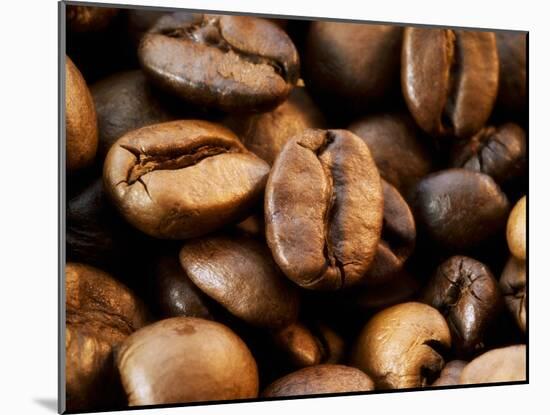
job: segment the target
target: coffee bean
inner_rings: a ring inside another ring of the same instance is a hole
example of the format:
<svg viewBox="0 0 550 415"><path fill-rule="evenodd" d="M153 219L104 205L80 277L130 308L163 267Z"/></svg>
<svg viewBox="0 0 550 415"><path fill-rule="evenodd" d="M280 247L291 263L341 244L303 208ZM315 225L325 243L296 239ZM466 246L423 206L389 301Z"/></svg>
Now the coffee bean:
<svg viewBox="0 0 550 415"><path fill-rule="evenodd" d="M106 190L123 217L135 227L154 237L170 239L180 239L198 236L245 217L247 212L262 195L269 168L266 163L245 149L231 132L219 125L203 121L189 120L157 124L132 131L121 138L113 145L106 158L103 177Z"/></svg>
<svg viewBox="0 0 550 415"><path fill-rule="evenodd" d="M94 409L106 409L121 403L116 388L116 379L112 357L113 348L119 344L130 334L148 322L147 312L139 299L123 285L101 270L87 265L76 263L68 263L65 268L66 310L65 344L66 362L65 368L67 408L72 411L78 411Z"/></svg>
<svg viewBox="0 0 550 415"><path fill-rule="evenodd" d="M160 314L165 318L182 316L189 317L197 317L207 319L213 319L212 310L212 306L208 300L207 296L197 287L193 283L189 278L181 266L177 254L172 256L163 256L158 259L155 269L155 293Z"/></svg>
<svg viewBox="0 0 550 415"><path fill-rule="evenodd" d="M434 164L428 146L421 141L422 137L412 119L408 114L400 113L381 113L363 117L351 124L348 129L363 139L368 146L379 170L381 177L397 188L406 199L410 191L421 178L431 172Z"/></svg>
<svg viewBox="0 0 550 415"><path fill-rule="evenodd" d="M495 33L499 59L499 85L497 101L497 106L501 111L505 112L506 116L521 120L527 111L527 37L525 33L499 31Z"/></svg>
<svg viewBox="0 0 550 415"><path fill-rule="evenodd" d="M500 285L507 308L512 314L521 330L525 333L526 331L526 303L527 299L526 286L526 281L527 279L525 262L516 258L511 256L506 265L502 273L500 280Z"/></svg>
<svg viewBox="0 0 550 415"><path fill-rule="evenodd" d="M435 136L450 135L465 137L471 136L481 129L491 114L498 90L498 55L494 33L488 32L442 29L409 28L405 28L403 42L401 79L404 98L411 113L420 127L428 133Z"/></svg>
<svg viewBox="0 0 550 415"><path fill-rule="evenodd" d="M96 7L71 5L67 5L66 12L67 25L69 29L74 32L94 32L104 30L118 13L120 9L104 7Z"/></svg>
<svg viewBox="0 0 550 415"><path fill-rule="evenodd" d="M322 114L303 88L294 88L288 99L272 111L251 115L230 115L223 123L236 133L247 148L265 161L272 165L277 156L287 141L309 128L323 128L326 123Z"/></svg>
<svg viewBox="0 0 550 415"><path fill-rule="evenodd" d="M234 332L224 325L212 321L189 317L177 317L160 321L143 328L127 338L116 353L116 362L124 389L130 406L234 399L255 398L258 394L258 374L255 361L246 345Z"/></svg>
<svg viewBox="0 0 550 415"><path fill-rule="evenodd" d="M451 161L452 167L459 167L484 173L492 177L497 183L501 184L521 176L525 171L527 152L525 133L517 124L508 123L498 127L486 127L481 130L469 140L455 149Z"/></svg>
<svg viewBox="0 0 550 415"><path fill-rule="evenodd" d="M375 255L382 228L383 200L379 174L367 146L356 135L344 130L306 130L303 134L295 137L286 144L273 165L266 188L265 205L266 237L276 262L289 278L304 288L317 289L336 289L355 284L363 278Z"/></svg>
<svg viewBox="0 0 550 415"><path fill-rule="evenodd" d="M298 79L299 71L299 57L293 44L284 31L275 24L266 20L252 17L215 15L192 15L184 13L174 13L160 18L147 34L142 39L138 54L145 73L158 85L187 101L197 105L216 108L226 111L256 111L272 109L286 99Z"/></svg>
<svg viewBox="0 0 550 415"><path fill-rule="evenodd" d="M512 254L519 259L524 260L526 259L526 221L527 199L524 195L516 204L512 210L508 219L506 233L509 248Z"/></svg>
<svg viewBox="0 0 550 415"><path fill-rule="evenodd" d="M399 66L402 37L402 28L398 26L384 25L371 25L322 21L313 21L310 26L306 44L304 69L306 84L314 94L329 104L331 109L338 111L346 110L356 112L363 111L368 108L373 108L392 94L399 82Z"/></svg>
<svg viewBox="0 0 550 415"><path fill-rule="evenodd" d="M65 96L66 138L66 167L69 172L89 166L93 161L96 153L98 141L97 119L93 100L85 81L77 67L73 63L69 57L66 57L65 74L66 72Z"/></svg>
<svg viewBox="0 0 550 415"><path fill-rule="evenodd" d="M504 228L509 208L509 204L506 196L490 176L484 174L463 169L448 169L426 176L417 185L413 200L413 209L417 223L429 236L434 242L451 251L458 252L473 248L499 231Z"/></svg>
<svg viewBox="0 0 550 415"><path fill-rule="evenodd" d="M496 318L502 307L502 296L497 282L490 270L482 263L471 258L463 256L453 256L440 265L426 287L423 296L423 301L439 310L447 320L453 339L453 346L457 351L457 356L467 356L484 348L484 336L489 326Z"/></svg>
<svg viewBox="0 0 550 415"><path fill-rule="evenodd" d="M98 119L99 135L99 144L98 153L103 159L114 142L128 132L145 126L175 119L177 112L166 103L166 99L158 94L147 82L143 73L139 69L115 74L92 85L91 90L95 104Z"/></svg>
<svg viewBox="0 0 550 415"><path fill-rule="evenodd" d="M451 347L451 334L444 318L437 310L425 304L410 302L390 307L376 314L367 324L360 333L355 349L353 364L372 376L377 388L388 389L405 388L425 386L430 382L429 377L439 373L445 365L443 357L439 353L440 349Z"/></svg>
<svg viewBox="0 0 550 415"><path fill-rule="evenodd" d="M460 384L489 383L519 381L526 381L526 345L514 345L508 347L491 350L471 361L463 370L460 377Z"/></svg>
<svg viewBox="0 0 550 415"><path fill-rule="evenodd" d="M292 364L296 367L304 367L317 365L321 362L322 356L322 346L319 341L307 327L303 323L295 322L283 328L274 332L272 336L279 348L287 354Z"/></svg>
<svg viewBox="0 0 550 415"><path fill-rule="evenodd" d="M305 368L290 374L276 381L267 388L262 394L263 397L270 397L293 396L323 394L328 393L370 391L374 389L374 383L366 374L355 368L341 365L324 364Z"/></svg>
<svg viewBox="0 0 550 415"><path fill-rule="evenodd" d="M193 283L206 294L215 300L236 316L253 325L263 327L282 327L297 319L299 301L297 290L281 273L272 259L269 251L263 243L247 236L238 236L218 235L192 240L184 244L180 254L181 265Z"/></svg>
<svg viewBox="0 0 550 415"><path fill-rule="evenodd" d="M447 386L458 385L460 380L460 376L464 368L467 364L467 362L459 360L454 360L447 363L441 372L439 378L430 386Z"/></svg>

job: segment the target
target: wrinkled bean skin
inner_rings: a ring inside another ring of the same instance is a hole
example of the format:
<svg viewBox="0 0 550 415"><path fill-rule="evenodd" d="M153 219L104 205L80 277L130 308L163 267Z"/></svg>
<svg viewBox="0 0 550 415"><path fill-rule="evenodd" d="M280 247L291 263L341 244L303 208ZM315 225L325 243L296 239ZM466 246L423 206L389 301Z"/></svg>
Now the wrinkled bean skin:
<svg viewBox="0 0 550 415"><path fill-rule="evenodd" d="M104 158L111 146L121 137L128 132L149 125L176 119L176 112L169 108L147 82L142 71L135 70L118 73L95 83L91 86L91 90L96 108L99 132L99 143L98 154Z"/></svg>
<svg viewBox="0 0 550 415"><path fill-rule="evenodd" d="M488 32L441 29L409 28L404 29L401 79L404 98L411 113L419 126L429 134L436 136L453 135L460 137L469 137L481 129L491 114L495 101L498 89L499 62L494 33Z"/></svg>
<svg viewBox="0 0 550 415"><path fill-rule="evenodd" d="M287 143L273 165L266 188L265 205L266 239L276 262L285 274L303 288L332 290L356 284L363 278L375 255L382 228L383 208L383 198L380 177L368 148L356 135L344 130L307 130L302 134L295 137Z"/></svg>
<svg viewBox="0 0 550 415"><path fill-rule="evenodd" d="M65 339L66 365L65 371L67 408L74 411L107 408L120 402L120 398L117 394L116 381L112 357L113 348L119 344L130 334L148 322L147 312L139 299L123 285L101 270L87 265L76 263L67 263L66 267L66 335Z"/></svg>
<svg viewBox="0 0 550 415"><path fill-rule="evenodd" d="M441 372L440 377L430 386L450 386L459 385L460 376L464 368L467 364L467 362L459 360L454 360L447 363Z"/></svg>
<svg viewBox="0 0 550 415"><path fill-rule="evenodd" d="M348 129L363 139L367 144L379 170L381 177L397 188L406 199L410 191L419 180L433 170L433 161L428 147L421 140L421 136L413 120L407 113L381 113L363 117L351 124Z"/></svg>
<svg viewBox="0 0 550 415"><path fill-rule="evenodd" d="M525 133L521 127L510 122L499 127L487 127L481 130L468 141L456 149L452 157L451 166L484 173L492 177L497 183L502 184L523 174L526 166L527 148Z"/></svg>
<svg viewBox="0 0 550 415"><path fill-rule="evenodd" d="M356 112L360 109L374 108L375 104L382 102L387 96L391 95L399 81L399 65L402 30L399 26L368 25L321 21L313 21L310 26L306 43L304 72L308 88L323 100L331 103L331 108L338 110L339 105Z"/></svg>
<svg viewBox="0 0 550 415"><path fill-rule="evenodd" d="M94 160L96 154L98 142L97 117L93 100L91 94L81 73L68 56L66 57L65 74L66 72L65 95L66 141L66 167L69 172L88 167Z"/></svg>
<svg viewBox="0 0 550 415"><path fill-rule="evenodd" d="M497 281L487 266L480 262L466 256L453 256L440 265L425 289L423 297L424 301L438 310L445 316L453 337L453 345L459 356L467 356L484 347L483 338L489 326L499 314L502 306L502 295Z"/></svg>
<svg viewBox="0 0 550 415"><path fill-rule="evenodd" d="M502 273L500 280L500 285L507 308L512 314L521 330L525 333L526 331L526 304L527 300L526 285L527 279L525 262L516 258L511 256L506 265Z"/></svg>
<svg viewBox="0 0 550 415"><path fill-rule="evenodd" d="M470 362L463 370L460 377L460 384L490 383L501 382L522 381L526 380L526 345L514 345L506 347L491 350L483 354Z"/></svg>
<svg viewBox="0 0 550 415"><path fill-rule="evenodd" d="M436 309L422 303L410 302L396 305L381 311L371 318L361 332L356 344L353 360L354 366L359 368L373 378L377 388L386 389L396 389L426 386L428 381L426 377L426 371L432 374L441 371L445 363L441 355L431 346L436 345L446 348L451 347L451 334L444 318Z"/></svg>
<svg viewBox="0 0 550 415"><path fill-rule="evenodd" d="M287 375L267 387L262 394L263 397L273 397L290 396L309 395L329 393L369 391L374 389L374 383L366 374L355 368L341 365L324 364L305 368Z"/></svg>
<svg viewBox="0 0 550 415"><path fill-rule="evenodd" d="M192 15L185 13L174 13L160 18L141 41L138 53L142 68L151 80L164 89L187 101L200 106L211 107L230 112L265 111L274 108L287 98L299 75L299 56L293 44L284 31L275 24L266 20L253 17L221 15Z"/></svg>
<svg viewBox="0 0 550 415"><path fill-rule="evenodd" d="M297 319L299 300L297 290L281 273L273 261L267 248L263 243L247 236L215 235L187 242L180 251L180 263L191 280L200 289L236 316L255 326L264 327L283 327Z"/></svg>
<svg viewBox="0 0 550 415"><path fill-rule="evenodd" d="M123 217L136 228L153 237L168 239L182 239L196 237L243 218L261 196L267 179L269 167L265 162L246 150L233 133L219 125L199 120L185 120L152 125L131 132L120 138L113 146L106 157L103 174L104 184L107 193Z"/></svg>
<svg viewBox="0 0 550 415"><path fill-rule="evenodd" d="M122 344L116 354L116 362L124 389L130 406L193 402L215 400L254 398L258 396L258 375L256 363L245 343L229 328L217 322L189 317L176 317L159 321L136 332Z"/></svg>
<svg viewBox="0 0 550 415"><path fill-rule="evenodd" d="M527 197L523 196L516 204L512 210L508 219L506 233L509 248L511 253L517 258L522 260L526 260L526 234L527 228L526 223L527 201Z"/></svg>
<svg viewBox="0 0 550 415"><path fill-rule="evenodd" d="M285 102L272 111L253 115L232 115L222 122L236 133L247 148L265 161L272 165L277 156L283 147L292 137L301 133L307 128L323 128L326 123L322 114L303 88L295 88Z"/></svg>
<svg viewBox="0 0 550 415"><path fill-rule="evenodd" d="M484 174L463 169L447 169L428 175L417 184L412 204L417 225L423 229L435 243L439 244L445 249L455 252L460 252L473 248L499 231L504 228L509 209L509 203L506 196L490 176Z"/></svg>

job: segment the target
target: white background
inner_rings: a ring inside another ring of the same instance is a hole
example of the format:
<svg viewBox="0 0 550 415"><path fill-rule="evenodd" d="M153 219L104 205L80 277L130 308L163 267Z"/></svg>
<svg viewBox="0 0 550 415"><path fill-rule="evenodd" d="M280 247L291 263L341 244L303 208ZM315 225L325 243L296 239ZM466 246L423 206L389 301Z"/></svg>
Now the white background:
<svg viewBox="0 0 550 415"><path fill-rule="evenodd" d="M0 65L0 284L1 306L0 345L1 413L47 414L55 412L57 384L57 5L55 0L9 0L2 2ZM549 273L546 269L549 213L548 178L550 159L550 136L547 125L550 121L549 59L550 47L548 13L544 8L545 2L461 0L449 1L362 1L352 0L318 1L292 0L210 1L127 0L138 4L312 16L323 16L371 20L530 30L530 193L529 197L530 237L530 385L430 392L392 394L168 409L123 413L204 414L279 414L283 411L290 413L395 413L400 410L410 414L495 414L546 412L550 393L548 389L550 371L548 367L550 315Z"/></svg>

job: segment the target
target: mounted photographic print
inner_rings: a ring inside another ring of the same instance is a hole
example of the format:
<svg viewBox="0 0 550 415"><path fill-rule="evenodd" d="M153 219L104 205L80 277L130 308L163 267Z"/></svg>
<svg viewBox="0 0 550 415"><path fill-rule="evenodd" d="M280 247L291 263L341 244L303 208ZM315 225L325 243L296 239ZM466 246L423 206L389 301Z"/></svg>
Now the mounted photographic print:
<svg viewBox="0 0 550 415"><path fill-rule="evenodd" d="M527 229L528 154L527 32L488 29L354 21L86 3L60 2L60 217L60 411L72 413L188 405L408 391L528 382Z"/></svg>

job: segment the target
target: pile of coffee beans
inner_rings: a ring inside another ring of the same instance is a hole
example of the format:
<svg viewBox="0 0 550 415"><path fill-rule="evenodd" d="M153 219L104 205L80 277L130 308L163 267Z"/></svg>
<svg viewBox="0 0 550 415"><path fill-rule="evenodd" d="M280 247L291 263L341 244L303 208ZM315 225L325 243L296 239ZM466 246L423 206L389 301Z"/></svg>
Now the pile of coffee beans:
<svg viewBox="0 0 550 415"><path fill-rule="evenodd" d="M115 409L131 406L233 400L526 380L527 304L527 251L526 247L527 171L526 33L246 17L67 5L66 113L66 398L69 411Z"/></svg>

